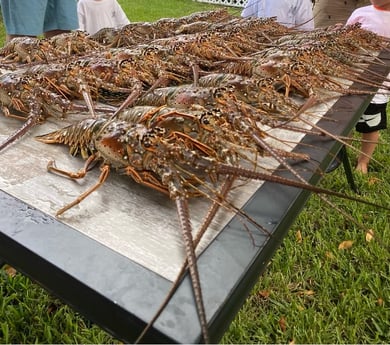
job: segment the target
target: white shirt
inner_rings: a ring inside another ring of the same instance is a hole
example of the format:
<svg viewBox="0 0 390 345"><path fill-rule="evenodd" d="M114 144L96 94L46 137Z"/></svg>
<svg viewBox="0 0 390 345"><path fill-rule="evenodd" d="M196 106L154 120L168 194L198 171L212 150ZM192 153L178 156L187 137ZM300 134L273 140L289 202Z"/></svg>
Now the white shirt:
<svg viewBox="0 0 390 345"><path fill-rule="evenodd" d="M347 21L347 25L358 23L361 23L362 28L373 32L381 36L385 37L390 38L390 11L378 10L374 6L370 5L370 6L361 7L355 10L351 15ZM383 90L379 90L377 94L374 97L371 102L378 104L385 103L389 100L388 91ZM387 86L388 84L386 81L385 83ZM390 73L388 77L390 77Z"/></svg>
<svg viewBox="0 0 390 345"><path fill-rule="evenodd" d="M117 28L129 24L130 22L117 0L78 0L78 11L79 29L88 33L89 34L93 34L104 28Z"/></svg>
<svg viewBox="0 0 390 345"><path fill-rule="evenodd" d="M241 15L243 17L257 17L262 18L273 17L277 17L277 22L288 27L296 27L303 30L310 30L314 29L313 13L311 0L248 0L248 1Z"/></svg>

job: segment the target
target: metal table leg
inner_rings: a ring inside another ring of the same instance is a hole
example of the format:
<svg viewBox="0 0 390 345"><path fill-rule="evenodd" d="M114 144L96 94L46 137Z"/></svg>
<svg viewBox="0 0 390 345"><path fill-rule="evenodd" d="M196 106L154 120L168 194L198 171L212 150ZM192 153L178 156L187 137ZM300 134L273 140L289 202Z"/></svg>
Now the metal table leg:
<svg viewBox="0 0 390 345"><path fill-rule="evenodd" d="M348 155L347 149L346 149L345 145L343 145L340 150L339 154L341 158L346 176L348 182L351 188L355 193L359 193L359 191L355 183L353 173L351 167L350 161Z"/></svg>

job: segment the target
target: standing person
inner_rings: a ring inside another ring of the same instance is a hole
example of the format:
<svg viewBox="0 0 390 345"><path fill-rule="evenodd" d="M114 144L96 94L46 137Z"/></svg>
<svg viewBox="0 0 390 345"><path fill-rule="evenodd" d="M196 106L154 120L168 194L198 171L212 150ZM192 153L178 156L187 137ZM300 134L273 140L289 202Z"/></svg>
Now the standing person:
<svg viewBox="0 0 390 345"><path fill-rule="evenodd" d="M362 116L356 126L356 130L361 133L363 141L361 147L361 153L358 158L356 169L365 175L368 171L368 165L378 143L380 135L379 130L387 129L387 116L386 112L387 104L390 97L383 92L379 91L374 97ZM370 0L371 5L359 8L355 10L347 21L347 25L357 23L361 23L361 27L382 36L390 38L390 0Z"/></svg>
<svg viewBox="0 0 390 345"><path fill-rule="evenodd" d="M315 0L315 2L313 10L315 27L324 27L337 24L345 24L347 20L354 10L362 6L369 5L371 1L367 0L343 0L345 1L337 0Z"/></svg>
<svg viewBox="0 0 390 345"><path fill-rule="evenodd" d="M79 29L85 31L91 35L103 28L114 28L123 26L129 24L130 22L117 0L79 0L77 6L79 22Z"/></svg>
<svg viewBox="0 0 390 345"><path fill-rule="evenodd" d="M7 42L13 38L27 36L34 37L42 35L48 38L58 34L71 31L78 28L77 9L77 4L76 0L1 0L1 8L7 36Z"/></svg>
<svg viewBox="0 0 390 345"><path fill-rule="evenodd" d="M248 0L248 1L241 14L242 17L257 17L261 18L268 17L276 17L279 23L288 27L296 27L303 30L310 30L314 29L314 25L312 7L312 0Z"/></svg>

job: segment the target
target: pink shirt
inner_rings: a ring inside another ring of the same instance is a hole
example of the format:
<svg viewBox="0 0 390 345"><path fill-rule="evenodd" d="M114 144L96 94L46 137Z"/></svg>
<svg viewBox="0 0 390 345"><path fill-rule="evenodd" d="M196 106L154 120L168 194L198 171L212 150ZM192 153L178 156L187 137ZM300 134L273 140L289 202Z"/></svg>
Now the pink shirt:
<svg viewBox="0 0 390 345"><path fill-rule="evenodd" d="M351 15L346 24L348 25L351 24L360 23L362 24L362 28L373 32L378 35L390 38L390 11L378 10L372 5L356 9ZM389 100L388 91L383 90L379 90L372 100L372 103L385 103ZM385 85L389 84L385 81ZM390 75L389 73L388 77L389 79Z"/></svg>
<svg viewBox="0 0 390 345"><path fill-rule="evenodd" d="M384 36L390 38L390 11L378 10L374 6L370 5L356 9L351 15L346 24L353 24L358 22L362 24L362 28L373 32L381 36Z"/></svg>

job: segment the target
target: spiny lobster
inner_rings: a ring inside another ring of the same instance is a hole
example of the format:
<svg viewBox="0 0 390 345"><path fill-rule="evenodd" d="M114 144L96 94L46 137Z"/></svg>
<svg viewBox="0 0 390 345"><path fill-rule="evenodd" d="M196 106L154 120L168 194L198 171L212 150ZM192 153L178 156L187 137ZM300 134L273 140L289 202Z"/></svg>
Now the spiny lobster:
<svg viewBox="0 0 390 345"><path fill-rule="evenodd" d="M243 38L240 26L251 31L259 21L235 19L225 25L206 26L197 24L192 27L207 28L210 32L188 36L181 35L171 39L160 39L132 49L100 52L85 58L71 60L47 70L41 65L29 66L27 70L36 72L32 77L21 71L21 77L14 83L23 90L1 94L4 104L30 114L45 114L46 101L41 107L38 102L45 96L59 99L67 106L83 93L78 88L80 79L95 100L107 101L102 92L104 88L121 93L120 102L133 91L139 91L129 104L153 106L144 112L140 111L130 119L125 119L126 108L121 106L111 117L88 119L66 128L37 138L42 142L68 144L72 154L80 153L86 160L84 168L73 174L49 164L49 170L73 178L84 177L96 162L101 162L101 173L98 182L74 201L60 209L56 214L60 215L83 200L105 182L111 168L131 177L137 182L166 194L175 201L185 245L204 341L208 342L207 318L205 314L197 269L191 229L188 200L197 197L204 197L212 202L210 214L215 214L220 207L227 209L266 233L266 229L255 222L227 199L234 180L245 179L270 181L325 194L350 198L342 194L311 186L286 162L282 154L265 141L266 134L257 122L274 127L289 125L295 120L304 121L299 115L304 111L291 97L292 93L308 100L304 103L307 108L314 102L320 102L323 89L348 93L346 85L336 83L328 77L329 71L325 68L345 66L346 56L340 49L329 49L330 55L323 53L312 41L326 35L311 36L311 41L300 37L306 46L298 50L286 40L277 43L276 37L287 32L283 30L272 36L256 33L262 40L239 43ZM285 168L291 171L297 179L284 179L259 170L258 158L270 154ZM164 74L174 85L144 94L145 86L149 87ZM192 28L176 25L173 19L162 23L178 34ZM194 80L195 85L177 86L190 79L199 66L200 77ZM356 63L372 62L374 57L358 56ZM314 65L308 56L314 53L318 55ZM334 41L328 46L323 42L322 48L333 48ZM205 231L210 220L206 220L201 230ZM309 98L314 88L316 99ZM379 49L386 45L379 39ZM65 66L66 73L61 75L60 70ZM133 83L138 86L139 90L132 90ZM317 134L328 134L319 128ZM335 30L333 36L344 34ZM262 52L252 54L263 46ZM348 79L346 73L338 76ZM276 24L270 31L275 33ZM315 66L322 61L324 66ZM380 84L367 83L374 87ZM293 158L307 159L302 156ZM263 117L271 115L271 119Z"/></svg>
<svg viewBox="0 0 390 345"><path fill-rule="evenodd" d="M132 122L115 119L86 119L79 123L36 138L45 143L60 143L69 145L71 154L81 153L86 160L84 167L76 173L68 172L56 167L53 162L49 163L48 170L72 178L83 178L96 162L101 162L101 172L98 182L72 202L63 207L56 213L59 216L82 201L105 182L111 169L131 177L137 182L168 195L176 204L181 229L185 245L188 263L201 325L204 341L209 343L207 323L196 265L195 249L193 242L188 199L196 197L205 197L213 203L214 212L219 206L238 214L245 220L254 222L226 199L233 179L249 179L270 181L329 195L334 195L360 201L361 199L313 186L302 180L295 180L278 177L258 170L255 163L246 157L253 156L253 149L242 144L238 148L232 146L231 137L220 135L220 123L212 116L203 124L200 118L190 114L164 112L159 115L149 111ZM231 121L232 129L226 131L234 132L247 137L247 129L236 125L232 117L226 116L227 123ZM252 138L255 148L257 144L254 136L248 136L248 141ZM196 137L190 137L190 132L197 132ZM259 224L255 224L260 230L267 231ZM247 149L247 154L238 153ZM248 164L242 165L246 159Z"/></svg>

